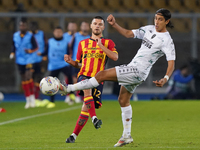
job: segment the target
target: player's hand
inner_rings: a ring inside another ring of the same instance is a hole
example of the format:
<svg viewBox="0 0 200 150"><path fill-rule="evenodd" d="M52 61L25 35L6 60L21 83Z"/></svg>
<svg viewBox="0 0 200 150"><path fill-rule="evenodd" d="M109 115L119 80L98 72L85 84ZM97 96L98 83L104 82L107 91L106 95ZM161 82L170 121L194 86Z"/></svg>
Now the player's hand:
<svg viewBox="0 0 200 150"><path fill-rule="evenodd" d="M163 87L163 86L167 81L167 79L165 78L160 79L158 82L157 80L152 82L155 83L156 86L159 87Z"/></svg>
<svg viewBox="0 0 200 150"><path fill-rule="evenodd" d="M101 40L99 37L97 40L96 38L96 41L98 46L102 45Z"/></svg>
<svg viewBox="0 0 200 150"><path fill-rule="evenodd" d="M31 49L25 49L25 52L29 54L33 52L32 51Z"/></svg>
<svg viewBox="0 0 200 150"><path fill-rule="evenodd" d="M10 54L9 58L12 59L14 58L15 54L14 53L10 53Z"/></svg>
<svg viewBox="0 0 200 150"><path fill-rule="evenodd" d="M72 59L69 55L65 54L64 57L65 62L69 63L73 60Z"/></svg>
<svg viewBox="0 0 200 150"><path fill-rule="evenodd" d="M38 52L37 55L40 56L43 54L40 52Z"/></svg>
<svg viewBox="0 0 200 150"><path fill-rule="evenodd" d="M116 23L115 18L111 13L107 18L107 22L112 26Z"/></svg>

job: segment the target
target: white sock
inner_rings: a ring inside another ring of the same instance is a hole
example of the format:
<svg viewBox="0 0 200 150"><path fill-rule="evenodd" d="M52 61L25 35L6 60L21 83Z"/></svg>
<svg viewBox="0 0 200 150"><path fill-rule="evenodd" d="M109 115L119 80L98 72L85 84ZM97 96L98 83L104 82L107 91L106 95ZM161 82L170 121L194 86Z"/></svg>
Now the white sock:
<svg viewBox="0 0 200 150"><path fill-rule="evenodd" d="M27 96L26 99L26 103L30 103L30 96Z"/></svg>
<svg viewBox="0 0 200 150"><path fill-rule="evenodd" d="M122 115L123 129L124 129L123 131L123 135L121 135L125 138L129 137L131 134L131 130L132 116L132 108L130 104L129 106L125 107L121 107Z"/></svg>
<svg viewBox="0 0 200 150"><path fill-rule="evenodd" d="M92 123L96 117L97 118L96 116L95 116L92 117Z"/></svg>
<svg viewBox="0 0 200 150"><path fill-rule="evenodd" d="M67 92L71 92L81 90L87 89L91 89L98 86L99 84L96 79L97 78L93 77L92 78L84 80L75 84L69 84L67 87Z"/></svg>
<svg viewBox="0 0 200 150"><path fill-rule="evenodd" d="M75 133L70 134L73 136L76 141L77 135Z"/></svg>

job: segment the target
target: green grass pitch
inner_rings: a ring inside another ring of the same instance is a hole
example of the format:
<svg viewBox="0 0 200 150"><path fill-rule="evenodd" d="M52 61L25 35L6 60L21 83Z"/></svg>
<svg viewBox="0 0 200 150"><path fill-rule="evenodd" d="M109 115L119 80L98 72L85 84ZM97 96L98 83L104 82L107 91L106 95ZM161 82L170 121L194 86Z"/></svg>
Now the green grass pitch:
<svg viewBox="0 0 200 150"><path fill-rule="evenodd" d="M89 149L93 150L132 149L154 149L152 150L161 149L177 149L181 150L186 149L200 149L200 101L145 101L131 102L133 110L132 129L132 135L134 142L123 147L115 148L113 146L121 136L122 132L121 110L117 101L103 101L103 107L97 111L98 118L102 119L103 123L102 128L97 130L93 126L90 118L88 122L79 135L75 143L65 143L66 138L71 134L73 130L81 109L81 104L77 104L69 106L63 102L56 102L56 107L52 109L42 108L33 108L26 110L23 108L25 103L19 102L5 102L0 104L0 106L6 109L7 113L0 113L0 150L36 150L40 149L45 150L54 150L65 149L80 150Z"/></svg>

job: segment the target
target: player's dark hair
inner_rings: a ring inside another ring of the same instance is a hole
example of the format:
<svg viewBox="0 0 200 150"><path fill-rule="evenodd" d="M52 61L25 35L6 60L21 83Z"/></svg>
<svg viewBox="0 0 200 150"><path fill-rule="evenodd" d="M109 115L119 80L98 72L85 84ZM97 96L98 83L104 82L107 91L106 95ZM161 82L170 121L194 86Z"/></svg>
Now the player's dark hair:
<svg viewBox="0 0 200 150"><path fill-rule="evenodd" d="M56 26L54 30L59 29L63 30L61 26L57 26L57 28Z"/></svg>
<svg viewBox="0 0 200 150"><path fill-rule="evenodd" d="M20 22L28 24L27 19L26 18L22 18L20 21Z"/></svg>
<svg viewBox="0 0 200 150"><path fill-rule="evenodd" d="M157 9L156 14L160 14L166 19L164 20L169 20L169 22L166 26L170 28L174 28L174 27L170 20L169 19L171 18L171 14L170 11L164 8L162 8L158 10Z"/></svg>
<svg viewBox="0 0 200 150"><path fill-rule="evenodd" d="M100 16L96 16L92 19L100 19L104 21L105 24L105 20Z"/></svg>
<svg viewBox="0 0 200 150"><path fill-rule="evenodd" d="M181 70L189 68L189 65L188 64L184 64L180 67L180 71Z"/></svg>
<svg viewBox="0 0 200 150"><path fill-rule="evenodd" d="M36 21L32 21L31 23L30 21L30 25L35 27L38 28L38 23Z"/></svg>

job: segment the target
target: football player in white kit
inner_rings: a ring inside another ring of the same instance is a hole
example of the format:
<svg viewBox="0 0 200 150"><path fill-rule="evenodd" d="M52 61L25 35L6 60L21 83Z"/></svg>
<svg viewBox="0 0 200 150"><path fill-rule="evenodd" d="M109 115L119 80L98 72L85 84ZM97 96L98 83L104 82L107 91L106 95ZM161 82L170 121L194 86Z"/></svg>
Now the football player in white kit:
<svg viewBox="0 0 200 150"><path fill-rule="evenodd" d="M131 135L132 112L132 108L130 104L130 99L136 88L139 85L146 80L152 66L161 56L165 55L168 65L166 72L163 78L158 81L153 81L157 87L161 87L167 82L172 73L174 69L175 54L175 50L172 38L166 28L169 27L173 27L170 21L171 15L170 11L162 8L157 11L155 15L154 22L155 25L148 25L135 30L128 30L123 28L117 24L113 15L109 15L107 18L108 23L114 27L119 33L128 38L135 38L142 39L142 43L140 48L135 56L132 60L128 65L119 66L99 72L96 76L88 80L85 80L80 82L66 87L61 84L60 85L61 94L65 95L66 94L72 91L74 91L86 89L90 89L98 86L101 82L106 81L114 81L118 82L121 86L120 93L118 99L119 103L121 107L122 114L123 132L122 136L119 140L114 146L116 147L125 145L133 142ZM65 56L65 61L68 61ZM102 41L98 41L99 43Z"/></svg>

